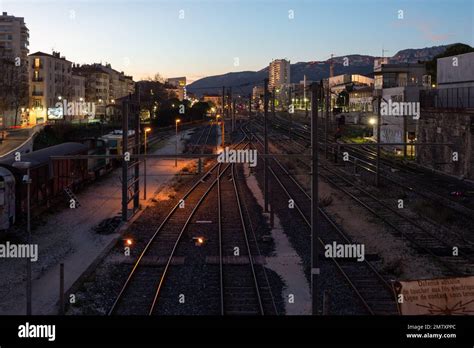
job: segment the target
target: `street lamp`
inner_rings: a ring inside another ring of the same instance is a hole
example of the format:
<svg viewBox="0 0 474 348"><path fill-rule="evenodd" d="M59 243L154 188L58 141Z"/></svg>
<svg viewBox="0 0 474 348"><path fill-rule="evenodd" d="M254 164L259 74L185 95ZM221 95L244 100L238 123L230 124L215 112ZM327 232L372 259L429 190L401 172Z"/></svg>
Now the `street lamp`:
<svg viewBox="0 0 474 348"><path fill-rule="evenodd" d="M151 132L151 128L148 127L144 129L144 155L145 153L144 162L144 200L148 199L147 198L147 167L146 163L147 147L147 133Z"/></svg>
<svg viewBox="0 0 474 348"><path fill-rule="evenodd" d="M15 162L11 165L15 168L24 170L26 168L27 174L23 177L23 181L27 184L27 244L30 245L31 243L31 238L30 215L30 186L31 182L30 173L31 162ZM26 292L26 296L27 304L26 302L27 315L32 315L32 285L31 262L31 258L26 258L27 262L27 277Z"/></svg>
<svg viewBox="0 0 474 348"><path fill-rule="evenodd" d="M176 119L175 122L176 134L176 138L175 155L176 153L175 162L175 167L177 167L177 163L178 147L178 125L181 121L180 119Z"/></svg>

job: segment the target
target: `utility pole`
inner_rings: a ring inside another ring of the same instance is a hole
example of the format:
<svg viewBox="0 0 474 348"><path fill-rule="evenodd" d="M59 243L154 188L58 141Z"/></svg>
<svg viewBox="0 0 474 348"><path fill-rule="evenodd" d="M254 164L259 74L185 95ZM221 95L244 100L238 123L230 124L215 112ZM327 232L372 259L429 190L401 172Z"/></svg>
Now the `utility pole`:
<svg viewBox="0 0 474 348"><path fill-rule="evenodd" d="M306 100L307 99L306 90L306 75L304 75L303 78L303 100L305 112L305 117L308 118L308 104Z"/></svg>
<svg viewBox="0 0 474 348"><path fill-rule="evenodd" d="M135 127L134 131L135 149L133 152L138 155L140 154L141 133L140 120L140 109L139 104L140 100L139 91L137 88L138 95L137 93L137 105L133 107L133 111L135 114ZM140 162L138 158L134 162L134 214L139 208L140 204L139 199L140 201L139 193L140 187L140 183L139 179L140 175Z"/></svg>
<svg viewBox="0 0 474 348"><path fill-rule="evenodd" d="M223 86L222 89L222 115L223 119L225 117L224 113L225 99L225 86Z"/></svg>
<svg viewBox="0 0 474 348"><path fill-rule="evenodd" d="M28 166L27 171L27 236L28 240L27 243L31 245L31 184L32 180L30 176L30 166ZM32 274L31 259L27 257L27 315L32 315Z"/></svg>
<svg viewBox="0 0 474 348"><path fill-rule="evenodd" d="M267 77L264 81L264 156L265 154L264 163L264 212L268 214L268 157L267 159L268 151L268 144L267 125L269 96L268 89L268 84L269 80Z"/></svg>
<svg viewBox="0 0 474 348"><path fill-rule="evenodd" d="M222 147L224 147L225 142L224 138L225 138L225 100L225 86L223 86L222 89L222 116L221 114L222 119L221 138Z"/></svg>
<svg viewBox="0 0 474 348"><path fill-rule="evenodd" d="M272 117L275 118L275 101L276 97L275 92L275 87L273 87L272 90Z"/></svg>
<svg viewBox="0 0 474 348"><path fill-rule="evenodd" d="M22 171L26 169L26 176L23 176L23 181L28 186L26 187L27 193L26 211L27 223L26 227L27 237L27 244L31 246L31 195L30 195L32 179L30 174L31 162L16 161L11 165L15 168L22 170ZM26 258L26 313L29 317L32 313L32 275L31 258Z"/></svg>
<svg viewBox="0 0 474 348"><path fill-rule="evenodd" d="M293 105L292 102L292 89L290 85L288 93L288 113L290 121L289 133L288 135L290 139L291 137L291 130L293 125L292 112L293 111L294 113L294 107L291 111Z"/></svg>
<svg viewBox="0 0 474 348"><path fill-rule="evenodd" d="M318 129L318 99L317 101L318 86L315 82L311 86L311 115L311 150L312 164L311 197L311 280L312 304L312 315L318 315L319 303L319 277L320 273L319 262L319 242L318 219L319 206L318 179ZM323 86L319 86L320 89Z"/></svg>
<svg viewBox="0 0 474 348"><path fill-rule="evenodd" d="M250 92L249 97L249 102L248 106L249 110L249 117L250 133L251 139L250 139L251 141L253 137L252 120L251 122L252 114L252 95Z"/></svg>
<svg viewBox="0 0 474 348"><path fill-rule="evenodd" d="M59 306L59 313L60 315L64 315L65 313L65 308L64 289L64 263L60 263L60 282L59 297L60 301Z"/></svg>
<svg viewBox="0 0 474 348"><path fill-rule="evenodd" d="M407 152L408 148L407 144L408 138L407 136L408 132L408 122L407 117L404 112L403 115L403 141L402 141L404 144L404 159L406 162L407 158ZM406 90L404 89L403 97L403 101L406 102Z"/></svg>
<svg viewBox="0 0 474 348"><path fill-rule="evenodd" d="M326 91L325 98L326 108L325 127L325 158L328 159L328 134L329 130L330 104L330 95L329 80L327 80Z"/></svg>
<svg viewBox="0 0 474 348"><path fill-rule="evenodd" d="M230 87L228 91L228 115L231 120L231 132L234 132L234 119L233 114L234 112L232 107L233 105L232 87Z"/></svg>
<svg viewBox="0 0 474 348"><path fill-rule="evenodd" d="M377 96L377 106L378 104L377 113L377 145L376 166L376 177L375 184L377 188L379 186L380 176L380 166L381 146L380 147L381 139L381 120L382 122L381 113L381 101L382 97L380 96L381 95Z"/></svg>
<svg viewBox="0 0 474 348"><path fill-rule="evenodd" d="M252 112L252 95L250 92L249 97L249 102L248 106L249 112L249 119L251 118Z"/></svg>
<svg viewBox="0 0 474 348"><path fill-rule="evenodd" d="M125 154L128 150L128 123L129 105L129 101L125 100L122 106L122 154L123 158L122 159L122 221L124 222L128 221L128 163L125 159Z"/></svg>
<svg viewBox="0 0 474 348"><path fill-rule="evenodd" d="M236 99L232 100L232 131L234 132L236 127Z"/></svg>

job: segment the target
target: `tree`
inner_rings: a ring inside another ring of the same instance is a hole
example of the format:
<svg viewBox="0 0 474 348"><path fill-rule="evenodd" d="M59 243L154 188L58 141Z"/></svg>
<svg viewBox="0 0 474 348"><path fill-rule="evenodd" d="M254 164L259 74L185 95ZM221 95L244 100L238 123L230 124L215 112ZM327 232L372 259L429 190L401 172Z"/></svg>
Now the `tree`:
<svg viewBox="0 0 474 348"><path fill-rule="evenodd" d="M28 88L26 62L22 62L19 58L11 56L4 50L0 50L0 111L4 112L8 110L15 110L15 119L14 124L18 125L18 118L21 107L27 105L28 101Z"/></svg>
<svg viewBox="0 0 474 348"><path fill-rule="evenodd" d="M344 109L346 109L348 107L349 103L349 95L347 91L343 90L338 94L336 102L337 106L341 107Z"/></svg>
<svg viewBox="0 0 474 348"><path fill-rule="evenodd" d="M196 102L191 108L191 116L193 120L202 119L204 119L209 111L211 107L209 103L205 102Z"/></svg>
<svg viewBox="0 0 474 348"><path fill-rule="evenodd" d="M140 92L140 102L143 109L148 111L150 115L151 119L155 118L157 114L161 108L163 102L171 98L176 97L176 94L169 90L164 83L164 80L158 72L153 78L149 77L148 79L137 82L136 87Z"/></svg>
<svg viewBox="0 0 474 348"><path fill-rule="evenodd" d="M431 60L426 62L426 66L427 74L432 76L432 81L434 84L437 80L437 59L442 58L454 56L471 52L474 52L474 48L468 45L460 43L458 43L449 46L444 52L436 56Z"/></svg>

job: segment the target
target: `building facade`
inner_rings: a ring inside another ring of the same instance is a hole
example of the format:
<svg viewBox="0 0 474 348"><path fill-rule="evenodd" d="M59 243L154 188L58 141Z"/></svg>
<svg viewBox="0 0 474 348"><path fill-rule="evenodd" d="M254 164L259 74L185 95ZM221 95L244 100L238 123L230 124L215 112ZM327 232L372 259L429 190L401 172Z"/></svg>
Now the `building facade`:
<svg viewBox="0 0 474 348"><path fill-rule="evenodd" d="M174 93L176 94L178 99L182 101L187 98L186 91L186 77L176 77L174 78L170 78L166 80L166 83L171 86L175 89Z"/></svg>
<svg viewBox="0 0 474 348"><path fill-rule="evenodd" d="M203 102L207 102L211 104L211 105L215 107L221 112L222 112L222 96L221 96L217 94L204 94L201 99Z"/></svg>
<svg viewBox="0 0 474 348"><path fill-rule="evenodd" d="M444 145L421 146L417 153L417 161L420 165L442 173L473 181L474 183L474 53L467 53L461 55L437 59L437 87L421 91L421 115L417 129L418 143L451 144L453 145Z"/></svg>
<svg viewBox="0 0 474 348"><path fill-rule="evenodd" d="M135 84L132 77L124 74L113 69L110 64L104 64L95 63L84 65L75 65L73 68L74 75L81 76L85 81L85 100L90 103L94 103L95 107L95 116L100 119L109 118L113 118L117 112L116 107L116 100L134 93L135 88Z"/></svg>
<svg viewBox="0 0 474 348"><path fill-rule="evenodd" d="M373 89L374 83L374 79L360 74L344 74L340 75L334 76L325 80L331 92L330 102L331 108L340 108L343 112L371 110L371 107L367 107L367 100L365 95L368 88ZM359 89L363 89L361 93L353 92ZM352 98L352 105L351 102L351 96Z"/></svg>
<svg viewBox="0 0 474 348"><path fill-rule="evenodd" d="M30 69L29 72L29 93L30 97L29 110L29 124L33 125L46 122L48 120L55 120L63 118L58 109L57 103L61 103L63 99L71 101L74 91L72 80L72 62L61 56L59 52L53 52L53 54L49 54L41 52L37 52L28 56Z"/></svg>
<svg viewBox="0 0 474 348"><path fill-rule="evenodd" d="M381 99L381 126L380 141L391 143L407 143L416 141L416 130L420 109L420 91L431 88L431 81L430 77L426 75L426 68L424 64L413 63L399 64L392 64L378 61L374 61L374 68L375 81L374 88L374 96ZM395 145L386 147L396 153L400 154L405 147L401 145ZM374 103L374 108L377 112L378 103ZM376 125L374 125L374 134L376 134L375 129Z"/></svg>
<svg viewBox="0 0 474 348"><path fill-rule="evenodd" d="M373 113L373 86L366 86L364 87L356 88L349 92L349 112L358 112Z"/></svg>
<svg viewBox="0 0 474 348"><path fill-rule="evenodd" d="M290 74L290 61L283 59L278 59L272 61L269 66L269 89L272 90L273 88L277 89L290 84L291 77Z"/></svg>
<svg viewBox="0 0 474 348"><path fill-rule="evenodd" d="M29 51L28 47L29 45L29 31L22 17L9 16L7 12L3 12L0 18L0 47L4 53L12 57L18 57L26 64Z"/></svg>
<svg viewBox="0 0 474 348"><path fill-rule="evenodd" d="M0 101L0 127L7 127L27 123L28 119L27 106L28 108L28 75L29 31L23 18L10 15L4 11L0 17L0 70L2 74L2 81ZM15 86L19 88L11 88ZM16 89L17 93L13 92Z"/></svg>
<svg viewBox="0 0 474 348"><path fill-rule="evenodd" d="M277 108L285 108L289 103L289 89L291 81L290 65L290 61L285 59L278 59L272 61L269 66L269 93L275 93L275 104Z"/></svg>

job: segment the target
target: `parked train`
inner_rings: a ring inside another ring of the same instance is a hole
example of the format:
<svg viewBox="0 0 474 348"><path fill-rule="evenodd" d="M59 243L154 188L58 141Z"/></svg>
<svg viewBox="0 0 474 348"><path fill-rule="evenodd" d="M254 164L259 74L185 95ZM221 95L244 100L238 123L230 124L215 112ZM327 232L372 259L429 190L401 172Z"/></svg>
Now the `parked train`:
<svg viewBox="0 0 474 348"><path fill-rule="evenodd" d="M51 159L52 156L87 155L102 155L119 154L122 150L122 137L120 131L116 131L97 139L83 139L82 143L72 142L64 143L21 155L21 162L29 162L30 177L31 181L30 188L30 206L33 213L38 213L56 204L61 200L65 202L70 201L64 197L64 193L69 190L75 192L86 183L106 174L119 164L119 161L106 158L74 159ZM27 169L15 167L15 157L0 160L0 231L9 229L19 218L26 215L27 203L27 185L24 181L27 174ZM133 141L133 131L129 139L131 145Z"/></svg>

